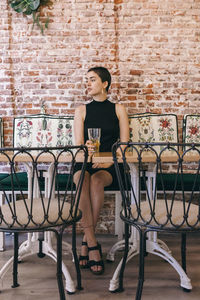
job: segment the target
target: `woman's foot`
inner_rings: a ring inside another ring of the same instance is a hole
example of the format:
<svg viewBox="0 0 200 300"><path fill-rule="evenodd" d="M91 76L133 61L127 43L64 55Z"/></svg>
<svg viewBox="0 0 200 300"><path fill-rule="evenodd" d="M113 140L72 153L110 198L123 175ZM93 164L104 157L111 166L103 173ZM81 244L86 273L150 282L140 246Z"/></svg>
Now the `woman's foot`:
<svg viewBox="0 0 200 300"><path fill-rule="evenodd" d="M102 259L102 253L101 246L98 242L97 245L92 247L88 247L89 254L89 258L88 265L90 269L91 272L95 275L101 275L104 271L104 263Z"/></svg>
<svg viewBox="0 0 200 300"><path fill-rule="evenodd" d="M79 262L80 268L84 269L89 268L88 263L89 259L88 252L88 246L86 241L82 241L81 254L79 257Z"/></svg>

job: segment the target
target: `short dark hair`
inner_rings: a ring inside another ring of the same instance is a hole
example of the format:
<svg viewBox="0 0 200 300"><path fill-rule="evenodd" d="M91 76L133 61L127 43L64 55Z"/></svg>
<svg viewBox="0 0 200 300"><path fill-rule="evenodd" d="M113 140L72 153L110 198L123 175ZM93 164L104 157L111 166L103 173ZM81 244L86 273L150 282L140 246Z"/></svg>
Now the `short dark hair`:
<svg viewBox="0 0 200 300"><path fill-rule="evenodd" d="M87 71L89 72L93 71L94 72L101 78L102 82L103 82L107 81L108 83L107 87L106 88L107 92L108 92L111 82L111 75L109 71L104 67L94 67L92 68L91 68Z"/></svg>

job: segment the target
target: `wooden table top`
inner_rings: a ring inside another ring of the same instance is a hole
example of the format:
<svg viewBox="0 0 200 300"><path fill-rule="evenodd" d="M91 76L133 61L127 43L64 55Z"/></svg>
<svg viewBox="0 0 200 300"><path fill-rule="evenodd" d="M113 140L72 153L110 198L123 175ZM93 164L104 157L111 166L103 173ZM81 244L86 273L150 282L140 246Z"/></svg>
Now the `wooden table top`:
<svg viewBox="0 0 200 300"><path fill-rule="evenodd" d="M92 158L92 162L95 163L109 163L113 162L112 153L110 152L98 152L100 153L95 153ZM172 163L177 161L178 156L175 152L171 153L170 152L163 154L161 157L161 161L166 162L172 162ZM142 156L142 161L144 162L155 163L156 161L156 155L150 152L144 152ZM189 153L185 155L184 156L184 161L192 162L196 162L200 160L200 155L196 153ZM127 152L126 158L127 162L132 163L137 163L138 161L138 157L136 153ZM122 159L119 159L119 162L122 162ZM180 152L180 155L182 155L182 152Z"/></svg>
<svg viewBox="0 0 200 300"><path fill-rule="evenodd" d="M109 163L113 162L112 153L110 152L98 152L100 153L96 153L91 157L90 155L88 158L88 162L99 163ZM178 157L176 153L175 152L171 153L169 152L161 156L161 161L166 162L176 162ZM142 161L144 162L155 163L156 161L156 155L151 152L144 152L142 156ZM200 159L200 155L197 153L189 153L184 156L184 161L193 162L198 162ZM38 162L43 162L45 163L49 162L53 162L53 158L51 154L44 153L38 158ZM137 163L138 161L138 157L136 153L134 153L128 152L126 155L126 159L128 163ZM15 160L15 161L20 162L31 162L31 157L27 154L18 154ZM70 162L71 160L71 155L67 154L64 154L59 157L59 162ZM0 154L0 162L8 162L8 157L7 159L6 155ZM79 153L77 155L77 162L83 162L83 154ZM10 159L12 159L13 155L12 151L7 153ZM119 158L119 162L122 162L122 159ZM33 155L34 160L36 156L37 155ZM182 155L182 153L179 154Z"/></svg>
<svg viewBox="0 0 200 300"><path fill-rule="evenodd" d="M17 162L31 162L36 160L37 155L32 155L33 159L32 160L31 156L25 153L23 154L19 154L15 157L14 161ZM37 161L39 162L50 163L54 161L54 159L52 155L47 153L43 153L38 159ZM9 159L12 160L14 154L12 153L14 152L6 152L7 156L3 154L0 154L0 162L9 162ZM64 153L59 157L58 162L70 162L72 157L70 154L66 154ZM83 154L79 153L76 156L76 161L79 162L83 162L84 158ZM88 163L91 159L91 157L88 157Z"/></svg>

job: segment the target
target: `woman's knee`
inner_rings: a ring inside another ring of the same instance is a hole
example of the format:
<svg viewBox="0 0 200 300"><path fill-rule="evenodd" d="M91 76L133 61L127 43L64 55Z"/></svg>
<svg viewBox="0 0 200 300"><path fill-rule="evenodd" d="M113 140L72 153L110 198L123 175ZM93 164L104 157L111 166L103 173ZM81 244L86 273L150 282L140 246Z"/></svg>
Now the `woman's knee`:
<svg viewBox="0 0 200 300"><path fill-rule="evenodd" d="M82 190L85 189L89 188L90 179L90 175L86 170L84 177L82 186ZM80 171L79 171L75 173L74 178L74 183L77 185L79 181L81 173Z"/></svg>
<svg viewBox="0 0 200 300"><path fill-rule="evenodd" d="M96 188L96 189L100 188L98 189L104 188L104 187L112 182L112 178L109 173L107 177L107 174L104 174L99 172L98 174L98 172L94 174L91 177L91 186Z"/></svg>

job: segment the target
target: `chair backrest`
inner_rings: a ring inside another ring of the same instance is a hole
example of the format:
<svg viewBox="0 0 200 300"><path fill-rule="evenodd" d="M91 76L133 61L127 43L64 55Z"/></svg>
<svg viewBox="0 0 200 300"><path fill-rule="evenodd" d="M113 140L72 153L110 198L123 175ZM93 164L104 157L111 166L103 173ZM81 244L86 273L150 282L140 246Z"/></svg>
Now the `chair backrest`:
<svg viewBox="0 0 200 300"><path fill-rule="evenodd" d="M145 112L143 113L133 113L128 115L128 117L137 117L151 115L157 115L157 113L151 112Z"/></svg>
<svg viewBox="0 0 200 300"><path fill-rule="evenodd" d="M51 147L55 147L69 145L74 145L73 136L73 117L55 116L43 114L38 115L32 115L14 118L13 129L13 143L14 147L47 147L45 146Z"/></svg>
<svg viewBox="0 0 200 300"><path fill-rule="evenodd" d="M182 125L183 131L183 143L200 143L200 115L196 114L190 114L186 115L185 115L183 119L183 127Z"/></svg>
<svg viewBox="0 0 200 300"><path fill-rule="evenodd" d="M3 147L3 120L4 119L0 118L0 147Z"/></svg>
<svg viewBox="0 0 200 300"><path fill-rule="evenodd" d="M130 140L133 142L171 142L178 143L178 125L177 116L173 114L160 114L162 115L154 114L147 114L143 115L129 117L130 135ZM162 146L159 147L162 148Z"/></svg>
<svg viewBox="0 0 200 300"><path fill-rule="evenodd" d="M177 150L179 145L170 144L166 143L165 147L160 151L156 151L155 144L141 143L139 152L136 143L117 143L113 149L113 156L121 193L123 202L123 217L130 220L137 225L146 227L150 230L200 230L200 152L198 148L200 144L193 146L191 144L187 151L180 153ZM151 164L155 164L154 173L155 171L155 185L152 186L153 191L149 191L148 180L146 172ZM172 192L168 193L168 180L164 174L169 165L173 168L174 180L172 184ZM188 191L187 183L184 179L184 174L193 174L193 181ZM162 188L162 193L157 194L157 181L158 175ZM122 157L116 154L119 147L121 150ZM123 171L120 171L119 164L122 160ZM169 156L169 147L171 151ZM123 151L122 147L126 146ZM148 153L146 149L150 150ZM137 185L135 182L137 179Z"/></svg>
<svg viewBox="0 0 200 300"><path fill-rule="evenodd" d="M63 148L46 148L40 149L34 148L21 149L23 148L6 149L15 153L14 155L9 156L6 151L0 149L0 162L8 164L10 179L11 177L11 188L12 192L11 197L0 181L0 190L4 193L5 203L0 208L0 230L11 231L15 229L20 230L27 231L32 229L37 230L43 230L48 227L57 226L64 226L68 223L73 221L77 216L78 206L87 158L87 148L84 146L67 146ZM23 190L22 184L18 177L17 166L19 160L21 164L28 164L32 170L31 183L32 188L28 196ZM49 174L51 189L48 194L43 192L43 187L41 183L41 178L40 174L41 166L44 162L50 166L48 169L51 174ZM59 191L59 184L57 176L60 172L69 174L65 183L65 193ZM76 182L76 188L74 188L74 174L76 164L81 161L82 163L81 175ZM54 182L56 182L57 188L57 194L56 198L53 191L54 187ZM16 201L15 193L16 185L18 185L18 195ZM39 189L39 193L35 194L35 185ZM36 150L38 154L35 157L32 152ZM54 154L55 150L58 154Z"/></svg>

